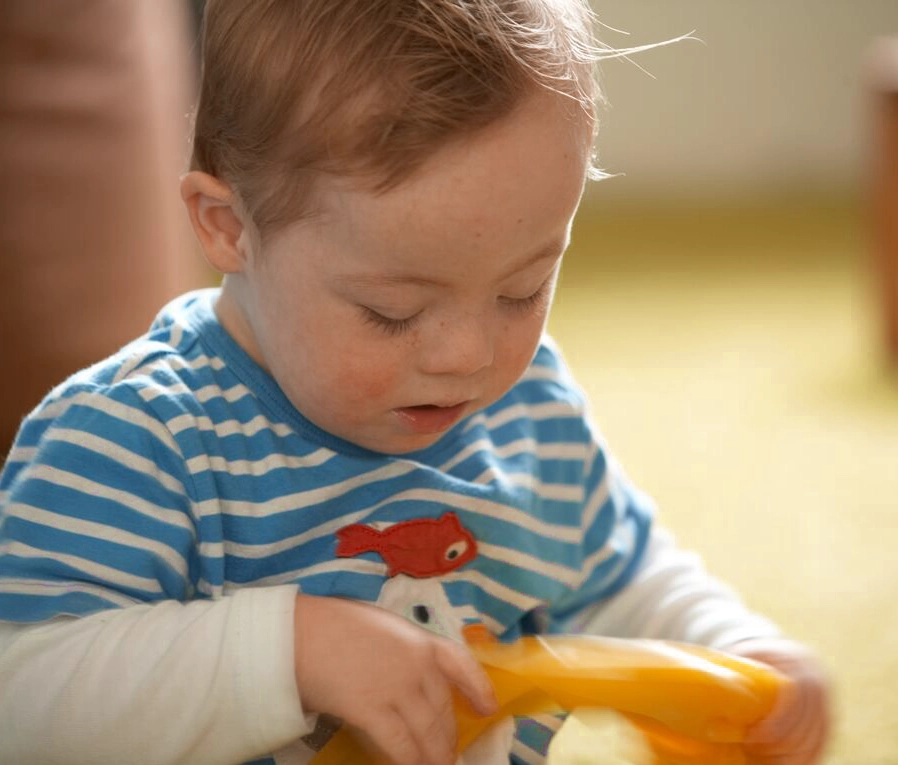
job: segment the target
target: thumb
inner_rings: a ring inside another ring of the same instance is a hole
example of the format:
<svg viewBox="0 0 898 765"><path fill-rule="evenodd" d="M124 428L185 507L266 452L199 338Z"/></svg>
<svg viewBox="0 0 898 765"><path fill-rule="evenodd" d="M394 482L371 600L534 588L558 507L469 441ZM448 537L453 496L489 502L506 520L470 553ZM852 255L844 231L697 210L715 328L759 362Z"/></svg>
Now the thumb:
<svg viewBox="0 0 898 765"><path fill-rule="evenodd" d="M497 713L499 707L494 690L487 674L469 651L461 645L442 638L437 647L437 665L451 684L457 688L479 714L487 716Z"/></svg>

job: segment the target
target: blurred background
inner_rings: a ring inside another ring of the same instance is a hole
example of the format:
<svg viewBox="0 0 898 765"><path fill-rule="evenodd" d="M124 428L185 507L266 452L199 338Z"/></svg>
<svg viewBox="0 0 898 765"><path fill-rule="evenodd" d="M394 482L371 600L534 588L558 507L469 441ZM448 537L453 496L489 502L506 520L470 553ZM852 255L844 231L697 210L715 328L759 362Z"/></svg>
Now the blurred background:
<svg viewBox="0 0 898 765"><path fill-rule="evenodd" d="M828 765L896 765L898 752L898 308L898 57L887 41L898 37L897 0L677 0L594 0L606 44L621 47L658 42L692 32L695 38L602 65L607 102L598 139L599 165L617 177L589 186L550 322L610 444L635 481L658 500L661 521L760 610L818 650L834 675L838 718ZM21 418L55 382L142 332L164 299L209 281L181 215L176 180L186 158L188 115L193 98L196 2L181 0L4 1L0 9L0 178L0 452L4 453Z"/></svg>
<svg viewBox="0 0 898 765"><path fill-rule="evenodd" d="M591 185L578 219L550 323L591 402L595 418L628 472L659 504L661 522L671 528L684 546L700 551L711 570L740 589L747 601L819 651L834 677L837 706L836 735L826 761L830 765L896 765L898 752L898 347L890 352L885 299L898 281L898 57L883 38L898 37L898 4L893 0L823 3L818 0L678 0L594 0L594 7L607 28L602 37L612 47L645 44L692 32L701 42L688 40L602 65L607 104L598 138L599 166L619 176Z"/></svg>

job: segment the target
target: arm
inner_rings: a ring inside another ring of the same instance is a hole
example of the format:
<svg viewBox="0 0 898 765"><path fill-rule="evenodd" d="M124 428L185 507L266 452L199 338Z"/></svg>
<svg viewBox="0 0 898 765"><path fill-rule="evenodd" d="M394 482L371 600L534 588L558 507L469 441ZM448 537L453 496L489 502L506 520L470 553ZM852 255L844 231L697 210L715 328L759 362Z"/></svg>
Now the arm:
<svg viewBox="0 0 898 765"><path fill-rule="evenodd" d="M615 593L587 604L553 627L559 630L617 637L633 637L675 640L703 645L768 664L786 675L792 682L778 700L770 715L750 731L746 743L746 751L758 765L811 765L818 762L829 735L829 694L826 674L817 658L804 646L781 637L775 624L748 609L735 592L707 572L698 556L678 549L671 535L663 529L653 528L643 552L635 545L630 547L630 559L638 560L631 579L618 581ZM609 494L635 498L622 503L639 502L638 493L626 488L625 480L618 491Z"/></svg>
<svg viewBox="0 0 898 765"><path fill-rule="evenodd" d="M0 761L12 763L233 763L269 752L305 731L293 671L293 621L295 586L242 591L224 596L213 585L221 580L216 508L199 513L191 480L178 444L127 387L75 387L27 420L0 482Z"/></svg>
<svg viewBox="0 0 898 765"><path fill-rule="evenodd" d="M559 626L560 630L608 636L675 640L703 645L768 664L789 677L792 682L778 700L770 715L749 732L745 748L757 765L811 765L818 762L829 735L830 716L826 673L813 653L798 643L782 638L775 624L748 609L735 592L706 571L698 556L678 549L669 533L661 529L654 529L632 579L614 595L586 606Z"/></svg>
<svg viewBox="0 0 898 765"><path fill-rule="evenodd" d="M587 633L612 637L636 637L674 640L699 644L714 648L723 648L745 639L774 637L779 634L777 627L766 619L749 611L733 590L708 574L697 555L678 549L671 534L663 529L655 528L632 580L613 597L586 607L566 623L566 631Z"/></svg>
<svg viewBox="0 0 898 765"><path fill-rule="evenodd" d="M73 762L230 765L270 753L308 732L300 702L307 711L330 713L361 729L399 765L449 765L454 759L450 685L455 685L477 705L491 707L491 688L481 669L462 646L430 634L390 613L360 603L297 594L294 586L240 589L233 595L220 594L228 581L221 515L213 493L197 489L181 453L202 453L202 444L175 440L122 386L102 392L75 391L65 411L27 424L1 486L7 489L0 528L0 621L23 623L0 628L0 762L49 765Z"/></svg>
<svg viewBox="0 0 898 765"><path fill-rule="evenodd" d="M243 590L216 601L196 601L185 604L172 601L107 610L79 619L61 617L47 623L31 625L0 624L0 763L70 763L75 752L79 761L95 763L229 765L266 754L307 732L293 674L293 629L295 586Z"/></svg>

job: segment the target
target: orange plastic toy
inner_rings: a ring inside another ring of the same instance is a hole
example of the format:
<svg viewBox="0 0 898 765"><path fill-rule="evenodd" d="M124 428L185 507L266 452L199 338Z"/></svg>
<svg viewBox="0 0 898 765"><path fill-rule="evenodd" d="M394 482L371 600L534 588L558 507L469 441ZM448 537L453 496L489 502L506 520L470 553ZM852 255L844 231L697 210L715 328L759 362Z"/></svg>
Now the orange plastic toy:
<svg viewBox="0 0 898 765"><path fill-rule="evenodd" d="M476 640L468 644L491 678L501 710L490 718L478 717L461 700L456 703L460 753L493 722L510 715L531 715L592 707L611 708L626 715L645 735L656 756L656 765L746 765L749 761L742 746L747 730L771 711L778 692L788 680L776 671L757 663L693 645L649 640L620 640L579 636L527 637L507 645L490 640ZM313 765L366 765L374 762L345 729L339 731L316 757Z"/></svg>

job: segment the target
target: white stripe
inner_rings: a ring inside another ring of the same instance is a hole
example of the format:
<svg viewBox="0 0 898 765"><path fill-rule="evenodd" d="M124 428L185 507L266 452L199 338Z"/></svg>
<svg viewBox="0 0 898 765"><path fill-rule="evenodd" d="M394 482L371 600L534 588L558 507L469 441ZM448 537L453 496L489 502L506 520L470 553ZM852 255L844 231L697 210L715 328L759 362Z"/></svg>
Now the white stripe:
<svg viewBox="0 0 898 765"><path fill-rule="evenodd" d="M168 341L173 348L174 349L178 349L178 347L181 343L183 339L183 325L174 322L169 328L169 336ZM180 350L178 350L179 354Z"/></svg>
<svg viewBox="0 0 898 765"><path fill-rule="evenodd" d="M235 403L248 396L255 396L244 384L238 383L226 389L217 384L209 384L198 389L192 389L185 383L176 386L164 387L160 386L143 388L141 394L145 401L149 401L157 398L170 396L174 389L185 393L199 402L204 404L219 398L231 404ZM192 368L187 365L183 365L187 369Z"/></svg>
<svg viewBox="0 0 898 765"><path fill-rule="evenodd" d="M168 490L180 496L186 496L186 491L182 482L159 468L156 462L128 449L120 444L87 431L60 428L51 430L47 441L60 441L88 449L130 470L140 472L152 478ZM170 446L175 452L180 453L177 444L169 438L167 432L163 431ZM42 465L48 469L55 469L48 465Z"/></svg>
<svg viewBox="0 0 898 765"><path fill-rule="evenodd" d="M492 447L491 442L487 439L483 438L479 438L469 444L457 453L449 460L438 467L439 472L448 473L453 468L472 455L480 451L491 451Z"/></svg>
<svg viewBox="0 0 898 765"><path fill-rule="evenodd" d="M213 423L209 417L204 415L183 414L172 418L165 423L172 434L176 435L182 431L194 428L202 432L212 432L221 438L237 434L241 434L249 438L262 430L269 430L281 437L289 435L294 432L290 426L280 423L273 423L268 418L261 414L254 417L246 423L241 423L235 420Z"/></svg>
<svg viewBox="0 0 898 765"><path fill-rule="evenodd" d="M251 475L260 477L274 470L281 469L306 469L320 466L336 456L335 452L327 448L323 447L306 455L300 456L292 456L280 453L273 453L260 460L228 460L222 457L202 454L190 459L186 463L187 470L193 475L206 471L221 472L232 476L237 475Z"/></svg>
<svg viewBox="0 0 898 765"><path fill-rule="evenodd" d="M609 542L590 556L584 562L584 569L587 574L592 574L599 565L620 551L624 552L617 564L606 576L609 581L614 579L630 561L630 556L626 554L634 548L635 542L634 530L631 523L618 523Z"/></svg>
<svg viewBox="0 0 898 765"><path fill-rule="evenodd" d="M99 497L113 501L139 513L161 521L175 527L187 530L194 538L195 532L192 520L184 512L161 507L135 494L94 481L83 476L56 468L49 465L39 464L34 467L29 477L39 478L92 497ZM177 493L184 497L184 489L180 488Z"/></svg>
<svg viewBox="0 0 898 765"><path fill-rule="evenodd" d="M27 463L32 461L37 455L37 447L31 447L17 446L10 451L5 462L7 467L15 463Z"/></svg>
<svg viewBox="0 0 898 765"><path fill-rule="evenodd" d="M144 602L126 596L119 592L84 582L48 582L18 579L10 579L2 578L0 582L0 592L40 597L51 597L63 595L74 592L92 595L123 607L140 604Z"/></svg>
<svg viewBox="0 0 898 765"><path fill-rule="evenodd" d="M583 581L585 581L598 567L612 556L617 553L617 549L614 548L612 544L605 544L600 548L586 558L583 563L584 574Z"/></svg>
<svg viewBox="0 0 898 765"><path fill-rule="evenodd" d="M562 719L557 716L549 714L535 714L531 716L534 721L552 731L556 732L560 729L564 722L564 719Z"/></svg>
<svg viewBox="0 0 898 765"><path fill-rule="evenodd" d="M204 386L194 391L193 394L198 401L202 403L207 403L212 400L219 397L231 404L235 403L248 396L256 397L243 383L239 383L225 390L218 385L212 384Z"/></svg>
<svg viewBox="0 0 898 765"><path fill-rule="evenodd" d="M445 577L445 581L463 581L478 587L491 596L498 600L503 601L520 610L526 612L531 610L543 602L540 598L534 597L510 588L475 569L467 569L453 572Z"/></svg>
<svg viewBox="0 0 898 765"><path fill-rule="evenodd" d="M211 367L214 371L220 371L226 367L226 363L220 358L216 356L210 357L203 352L194 357L180 356L174 357L179 361L183 363L185 368L197 371L202 371Z"/></svg>
<svg viewBox="0 0 898 765"><path fill-rule="evenodd" d="M570 419L575 418L579 419L581 415L573 408L569 402L557 401L548 401L532 404L516 404L508 407L485 419L485 428L493 430L517 419L529 419L535 421L540 421L558 418Z"/></svg>
<svg viewBox="0 0 898 765"><path fill-rule="evenodd" d="M584 529L592 528L598 515L601 510L610 499L610 489L607 469L599 484L588 498L582 513L582 524Z"/></svg>
<svg viewBox="0 0 898 765"><path fill-rule="evenodd" d="M393 495L374 506L371 511L392 502L405 500L430 501L454 507L463 508L467 511L503 521L534 533L551 539L565 542L578 543L583 535L580 528L546 522L512 506L478 497L473 497L448 491L426 488L406 490Z"/></svg>
<svg viewBox="0 0 898 765"><path fill-rule="evenodd" d="M51 558L56 562L73 567L89 577L112 582L117 586L135 588L153 593L162 594L162 589L160 584L157 580L138 576L77 556L58 552L49 552L35 548L17 541L7 540L0 543L0 553L29 558Z"/></svg>
<svg viewBox="0 0 898 765"><path fill-rule="evenodd" d="M314 575L334 573L345 573L349 571L366 575L384 576L386 572L386 564L380 562L356 558L352 560L351 568L347 566L348 559L335 559L310 566L302 567L285 572L254 580L248 584L226 581L224 591L227 594L243 587L250 586L254 587L293 583L300 578Z"/></svg>
<svg viewBox="0 0 898 765"><path fill-rule="evenodd" d="M38 421L56 419L73 406L84 406L105 413L110 413L119 418L131 422L136 422L135 415L147 421L146 413L141 410L124 404L108 397L106 389L99 389L83 390L71 396L60 398L50 402L44 407L36 412L32 419Z"/></svg>
<svg viewBox="0 0 898 765"><path fill-rule="evenodd" d="M478 613L477 617L493 634L498 635L503 634L509 625L502 622L488 614L484 613Z"/></svg>
<svg viewBox="0 0 898 765"><path fill-rule="evenodd" d="M501 458L507 458L518 454L527 452L534 453L540 460L565 460L583 462L588 458L588 445L580 442L560 442L538 443L532 439L527 438L518 440L494 449L495 453Z"/></svg>
<svg viewBox="0 0 898 765"><path fill-rule="evenodd" d="M532 454L542 461L552 459L585 462L589 453L589 445L577 442L537 443L533 438L525 437L510 442L501 446L496 446L487 438L480 438L470 443L450 459L439 467L441 472L448 472L454 467L472 455L480 451L484 451L501 459L505 459L522 454Z"/></svg>
<svg viewBox="0 0 898 765"><path fill-rule="evenodd" d="M200 353L194 357L182 356L181 349L177 349L178 353L174 355L168 356L164 359L164 365L169 368L176 371L186 370L197 371L202 371L211 367L214 371L220 371L226 367L225 362L220 358L216 356L210 357L204 353Z"/></svg>
<svg viewBox="0 0 898 765"><path fill-rule="evenodd" d="M408 462L397 462L384 465L368 472L359 474L345 480L327 486L280 496L264 503L234 502L221 502L221 511L228 514L247 517L260 516L268 516L288 511L292 511L320 503L326 500L337 498L359 487L404 475L417 469L418 465ZM211 499L199 504L204 506L210 504L217 510L219 503L219 499ZM395 501L396 497L392 495L388 501Z"/></svg>
<svg viewBox="0 0 898 765"><path fill-rule="evenodd" d="M148 361L148 354L146 350L141 350L123 359L114 376L112 382L114 384L120 383L145 365Z"/></svg>
<svg viewBox="0 0 898 765"><path fill-rule="evenodd" d="M582 486L575 484L564 484L546 483L539 481L533 473L502 471L491 465L471 482L481 485L489 485L493 483L508 484L521 488L526 489L544 499L575 503L581 503L583 498L583 491Z"/></svg>
<svg viewBox="0 0 898 765"><path fill-rule="evenodd" d="M212 585L207 579L200 579L197 583L195 591L212 599L217 599L223 595L223 587L220 585Z"/></svg>
<svg viewBox="0 0 898 765"><path fill-rule="evenodd" d="M545 757L524 744L520 740L515 739L512 745L511 754L512 754L527 765L545 765Z"/></svg>
<svg viewBox="0 0 898 765"><path fill-rule="evenodd" d="M15 504L6 509L10 514L37 524L64 531L135 548L141 552L149 552L165 562L185 581L188 577L188 565L184 557L171 547L152 538L139 535L122 529L118 527L56 513L26 504Z"/></svg>
<svg viewBox="0 0 898 765"><path fill-rule="evenodd" d="M582 528L548 523L514 507L484 499L429 488L407 490L392 494L380 502L316 527L300 534L270 544L233 546L245 557L259 558L334 532L338 528L361 519L384 506L401 501L429 501L453 507L463 507L465 510L503 521L555 541L579 544L582 538ZM415 469L403 463L395 463L331 486L290 495L263 503L221 502L222 512L245 517L261 517L303 508L329 498L333 498L360 485L382 479L384 473L403 474L401 468ZM213 499L200 503L203 514L217 512L219 500Z"/></svg>
<svg viewBox="0 0 898 765"><path fill-rule="evenodd" d="M353 513L344 515L325 523L320 524L304 532L281 539L276 542L270 542L255 544L248 544L225 540L223 544L225 554L229 556L234 555L245 558L259 560L272 556L299 546L313 540L336 533L339 528L359 521L368 513L367 509ZM200 545L200 553L205 557L207 548L205 542ZM214 543L218 548L222 547L222 543ZM344 566L346 561L341 561Z"/></svg>
<svg viewBox="0 0 898 765"><path fill-rule="evenodd" d="M492 544L478 543L478 549L480 553L488 557L508 564L519 569L524 569L556 580L572 587L581 581L581 572L577 569L540 559L514 549Z"/></svg>
<svg viewBox="0 0 898 765"><path fill-rule="evenodd" d="M531 364L521 378L521 381L552 381L561 383L561 375L558 369L553 367Z"/></svg>
<svg viewBox="0 0 898 765"><path fill-rule="evenodd" d="M50 403L41 413L40 419L50 419L60 416L71 406L83 406L132 424L149 432L176 453L180 453L179 447L163 424L142 410L122 403L97 392L90 391L78 393L73 397ZM85 431L61 429L47 431L52 434L70 432L77 435L82 441L86 441L89 434ZM119 445L115 444L116 449L123 449ZM59 440L72 440L64 437ZM101 443L104 439L100 439L97 443ZM71 441L76 444L81 441Z"/></svg>
<svg viewBox="0 0 898 765"><path fill-rule="evenodd" d="M571 543L578 543L582 535L581 528L547 522L531 515L527 512L508 505L476 497L471 497L430 490L415 490L407 494L427 498L432 498L424 495L431 495L433 499L449 503L450 498L458 506L463 507L465 510L503 521L549 539Z"/></svg>

